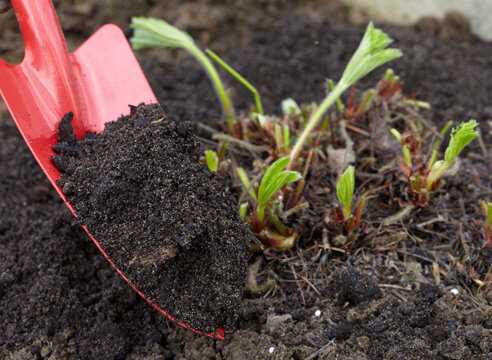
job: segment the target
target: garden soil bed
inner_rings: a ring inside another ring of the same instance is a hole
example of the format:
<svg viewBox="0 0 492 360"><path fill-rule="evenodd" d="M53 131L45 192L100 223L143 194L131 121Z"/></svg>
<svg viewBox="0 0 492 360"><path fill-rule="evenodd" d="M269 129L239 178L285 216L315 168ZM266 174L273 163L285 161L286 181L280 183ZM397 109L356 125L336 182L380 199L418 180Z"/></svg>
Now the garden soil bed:
<svg viewBox="0 0 492 360"><path fill-rule="evenodd" d="M463 43L440 39L441 28L427 25L419 30L387 28L406 56L394 66L409 92L434 105L427 117L440 125L447 119L460 120L473 116L480 121L485 152L478 141L470 150L461 174L447 184L450 190L438 193L433 208L447 211L440 214L418 213L414 223L406 223L410 234L396 243L383 236L380 243L364 244L351 253L341 254L324 246L322 238L312 238L309 247L284 255L270 254L262 261L259 281L269 276L276 279L278 286L265 294L245 296L239 310L238 330L219 343L177 328L148 308L117 276L80 230L41 173L11 122L6 116L0 121L0 351L0 359L280 359L490 359L492 355L492 293L478 290L462 267L470 266L479 273L490 264L490 254L481 251L478 198L491 198L490 144L492 112L489 101L492 85L492 47L467 36ZM307 15L279 20L268 25L269 31L249 32L244 38L249 46L228 50L223 57L245 74L262 92L268 110L278 112L281 100L291 96L299 102L321 99L325 78L339 75L360 37L362 29L336 19L322 20ZM167 114L178 121L190 120L214 123L219 116L218 106L206 77L193 61L185 59L178 64L166 59L163 63L148 57L143 60L147 73ZM249 102L248 95L239 90L234 97L243 109ZM372 85L381 74L376 74L360 86ZM423 225L417 221L436 218L442 218Z"/></svg>

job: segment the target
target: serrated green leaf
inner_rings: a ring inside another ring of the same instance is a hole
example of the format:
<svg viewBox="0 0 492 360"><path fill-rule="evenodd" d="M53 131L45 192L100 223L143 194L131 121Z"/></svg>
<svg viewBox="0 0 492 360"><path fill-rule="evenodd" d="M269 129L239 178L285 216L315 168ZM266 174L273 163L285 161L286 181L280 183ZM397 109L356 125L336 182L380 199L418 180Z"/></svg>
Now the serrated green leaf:
<svg viewBox="0 0 492 360"><path fill-rule="evenodd" d="M342 82L348 87L350 87L373 70L385 64L402 56L402 52L398 49L390 48L391 49L386 48L394 41L385 32L375 27L371 21L368 25L363 38L358 48L352 57L343 74L341 82Z"/></svg>
<svg viewBox="0 0 492 360"><path fill-rule="evenodd" d="M344 216L347 220L352 214L352 205L353 197L355 190L355 170L353 166L349 166L340 177L336 185L336 189L337 197L343 208Z"/></svg>
<svg viewBox="0 0 492 360"><path fill-rule="evenodd" d="M132 19L131 28L135 29L131 42L135 49L139 49L147 47L180 48L188 48L195 45L194 41L190 35L176 28L165 21L160 19L140 17L133 17Z"/></svg>
<svg viewBox="0 0 492 360"><path fill-rule="evenodd" d="M475 120L471 120L461 124L456 128L452 131L451 139L445 153L445 160L448 164L452 165L456 159L467 145L477 138L479 134L477 128L478 124Z"/></svg>

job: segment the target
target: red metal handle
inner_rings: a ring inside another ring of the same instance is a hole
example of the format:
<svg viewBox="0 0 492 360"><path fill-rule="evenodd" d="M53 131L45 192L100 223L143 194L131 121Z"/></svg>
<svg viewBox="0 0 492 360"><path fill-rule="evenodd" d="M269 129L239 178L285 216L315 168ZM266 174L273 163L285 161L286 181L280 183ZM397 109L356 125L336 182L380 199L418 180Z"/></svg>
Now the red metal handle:
<svg viewBox="0 0 492 360"><path fill-rule="evenodd" d="M17 17L25 46L25 56L22 63L26 65L25 70L32 69L32 74L25 74L28 80L40 79L55 99L65 99L70 105L71 110L77 115L81 99L77 95L77 86L74 75L72 72L71 59L58 16L51 0L10 0Z"/></svg>

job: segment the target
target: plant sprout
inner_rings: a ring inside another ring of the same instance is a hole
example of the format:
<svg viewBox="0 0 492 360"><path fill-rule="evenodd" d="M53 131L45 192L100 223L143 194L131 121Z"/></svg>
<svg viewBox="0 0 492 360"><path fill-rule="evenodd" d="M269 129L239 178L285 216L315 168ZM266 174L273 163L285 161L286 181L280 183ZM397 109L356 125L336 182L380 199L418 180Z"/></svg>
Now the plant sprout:
<svg viewBox="0 0 492 360"><path fill-rule="evenodd" d="M289 249L294 245L298 235L294 230L284 225L279 215L283 210L283 203L278 195L280 191L288 185L297 181L302 178L301 174L295 171L291 171L285 170L289 161L288 155L277 160L266 169L257 190L254 188L246 172L243 168L237 168L236 171L243 187L254 205L250 215L248 218L249 203L245 202L241 203L239 210L241 218L249 223L253 232L257 235L259 239L270 247L277 251L285 251Z"/></svg>
<svg viewBox="0 0 492 360"><path fill-rule="evenodd" d="M353 166L349 166L342 174L339 179L336 185L336 191L337 197L342 206L344 218L347 219L352 215L352 205L353 197L355 189L355 170Z"/></svg>
<svg viewBox="0 0 492 360"><path fill-rule="evenodd" d="M286 116L298 116L302 114L301 108L299 106L295 100L291 98L286 98L288 99L283 100L281 104L282 111L285 117Z"/></svg>
<svg viewBox="0 0 492 360"><path fill-rule="evenodd" d="M484 232L485 242L484 247L492 247L492 202L484 202L486 201L482 202L482 206L484 213L485 217Z"/></svg>
<svg viewBox="0 0 492 360"><path fill-rule="evenodd" d="M210 172L215 173L217 173L219 165L219 159L218 155L215 151L211 150L206 150L205 153L205 158L207 166Z"/></svg>
<svg viewBox="0 0 492 360"><path fill-rule="evenodd" d="M350 239L350 241L354 240L354 231L358 228L362 221L362 216L368 200L367 196L364 194L360 196L355 205L355 210L354 210L355 178L355 169L353 166L349 166L340 176L336 185L336 194L341 207L335 209L336 221L338 223L344 224L345 228Z"/></svg>
<svg viewBox="0 0 492 360"><path fill-rule="evenodd" d="M271 164L267 169L262 179L258 190L257 217L260 222L264 222L265 218L265 212L268 205L281 189L282 189L289 184L300 180L302 177L300 173L295 171L289 171L285 170L289 162L289 157L283 157Z"/></svg>
<svg viewBox="0 0 492 360"><path fill-rule="evenodd" d="M421 207L427 205L431 193L439 186L441 178L452 168L460 154L466 146L478 137L478 124L474 119L461 124L453 130L450 141L445 153L443 160L438 160L439 148L446 134L451 126L450 121L442 128L437 139L432 146L430 157L426 164L422 161L421 146L421 141L418 135L414 132L406 132L402 135L395 129L391 129L391 133L402 146L403 163L399 167L408 180L409 188L414 205Z"/></svg>
<svg viewBox="0 0 492 360"><path fill-rule="evenodd" d="M184 49L196 59L203 67L210 79L221 103L228 127L232 130L235 120L235 114L233 104L224 86L219 74L210 60L204 53L195 43L192 37L188 34L167 23L166 21L154 18L133 17L131 26L134 30L134 36L130 39L134 49L153 48L173 48Z"/></svg>
<svg viewBox="0 0 492 360"><path fill-rule="evenodd" d="M449 144L445 152L444 160L437 161L433 164L427 179L427 189L431 190L434 186L454 164L456 160L465 147L478 137L478 129L477 131L478 124L475 120L471 120L461 124L453 130Z"/></svg>
<svg viewBox="0 0 492 360"><path fill-rule="evenodd" d="M396 129L394 129L394 128L390 130L391 133L398 142L401 143L402 147L402 154L404 165L409 168L413 167L412 166L412 159L411 152L409 146L402 141L402 136L400 132Z"/></svg>
<svg viewBox="0 0 492 360"><path fill-rule="evenodd" d="M483 204L482 204L486 218L486 224L490 226L492 226L492 202L483 202Z"/></svg>
<svg viewBox="0 0 492 360"><path fill-rule="evenodd" d="M289 168L293 168L295 163L311 133L316 128L326 112L340 97L346 90L375 69L385 64L402 56L401 50L387 47L392 43L392 39L383 31L374 27L373 23L369 23L360 45L349 62L340 80L311 116L307 124L292 151L290 157Z"/></svg>

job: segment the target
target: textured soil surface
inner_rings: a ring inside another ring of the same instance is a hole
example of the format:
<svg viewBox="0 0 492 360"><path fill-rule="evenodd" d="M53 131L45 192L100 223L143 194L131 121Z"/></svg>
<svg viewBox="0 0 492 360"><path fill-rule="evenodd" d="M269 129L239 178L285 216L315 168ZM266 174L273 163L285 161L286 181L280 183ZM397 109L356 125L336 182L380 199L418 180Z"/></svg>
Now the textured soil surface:
<svg viewBox="0 0 492 360"><path fill-rule="evenodd" d="M424 241L410 237L388 250L381 251L369 246L349 255L342 255L322 249L271 257L264 261L259 278L275 275L279 285L264 295L247 295L239 308L238 330L219 343L176 328L148 308L114 273L73 221L41 173L8 117L4 116L0 122L0 342L0 359L229 359L233 360L394 359L490 359L492 355L492 293L482 293L460 276L443 276L437 283L435 269L442 273L454 273L452 259L439 257L439 248L452 243L452 251L476 254L480 239L473 232L461 231L458 223L421 229ZM198 1L201 16L193 16L191 2L185 1L170 14L179 14L180 25L193 31L204 42L218 49L229 48L222 56L246 75L261 90L268 111L278 112L280 101L291 96L299 102L322 98L325 78L339 75L359 39L362 29L321 10L314 13L307 7L296 7L298 2L276 1L264 11L264 1L235 1L226 5L218 1ZM461 120L474 115L481 125L485 155L478 141L469 152L485 158L477 161L471 156L463 174L450 182L451 195L441 194L440 199L450 198L457 206L450 211L454 222L465 211L470 227L481 217L477 206L466 205L462 193L491 197L490 189L473 190L469 187L479 175L488 184L486 161L490 164L491 112L490 105L491 83L484 80L492 77L492 45L479 42L465 33L449 31L457 26L441 25L431 21L420 25L417 30L387 28L406 55L393 66L405 82L407 91L434 105L428 117L440 124L449 119ZM167 113L172 119L213 122L218 118L220 109L205 75L194 62L181 54L177 58L159 53L158 58L147 55L142 58L148 75ZM243 46L233 48L229 42L235 33L234 20L246 16L238 10L245 4L257 10L262 24L239 23L237 32ZM249 95L237 89L236 103L244 108L250 101ZM152 9L153 15L166 16L167 2ZM284 9L300 14L294 18L283 18ZM230 32L217 31L217 26L227 26ZM373 84L377 74L362 85ZM312 239L315 244L322 244L323 239Z"/></svg>
<svg viewBox="0 0 492 360"><path fill-rule="evenodd" d="M101 243L109 255L135 285L151 299L178 319L186 321L194 327L210 333L219 326L231 330L237 319L237 312L243 293L248 258L247 247L252 235L235 210L238 206L225 180L211 174L199 161L203 150L193 133L190 123L168 121L159 105L132 107L130 115L109 124L101 135L88 134L81 142L75 141L70 114L63 119L59 131L59 143L53 148L59 153L53 160L62 173L59 185L75 207L80 220Z"/></svg>

